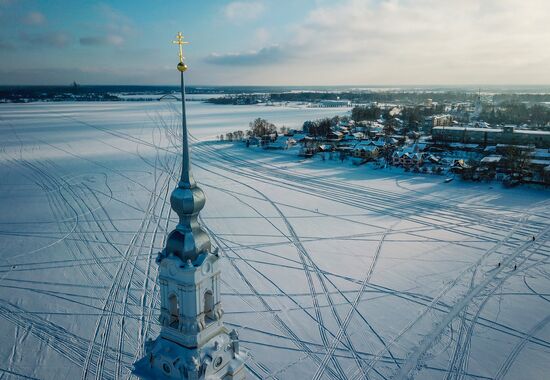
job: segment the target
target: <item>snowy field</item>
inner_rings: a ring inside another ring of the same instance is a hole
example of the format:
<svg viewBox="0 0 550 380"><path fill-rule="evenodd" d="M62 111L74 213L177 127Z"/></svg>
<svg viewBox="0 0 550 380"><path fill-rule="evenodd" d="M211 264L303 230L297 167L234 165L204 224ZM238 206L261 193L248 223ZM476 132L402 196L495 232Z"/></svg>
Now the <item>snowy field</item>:
<svg viewBox="0 0 550 380"><path fill-rule="evenodd" d="M227 326L238 329L244 346L251 351L249 378L284 379L546 379L550 371L550 191L501 188L499 184L443 183L443 177L417 175L396 170L372 170L327 160L299 161L298 156L206 141L217 134L246 128L250 120L261 116L280 126L300 127L304 120L346 113L345 109L309 109L254 106L221 106L192 102L188 104L194 174L208 198L201 220L223 253L223 301ZM177 118L165 102L125 102L117 103L44 103L0 106L0 379L128 379L132 363L142 354L143 341L158 334L159 299L154 258L176 221L167 201L177 179L179 157Z"/></svg>

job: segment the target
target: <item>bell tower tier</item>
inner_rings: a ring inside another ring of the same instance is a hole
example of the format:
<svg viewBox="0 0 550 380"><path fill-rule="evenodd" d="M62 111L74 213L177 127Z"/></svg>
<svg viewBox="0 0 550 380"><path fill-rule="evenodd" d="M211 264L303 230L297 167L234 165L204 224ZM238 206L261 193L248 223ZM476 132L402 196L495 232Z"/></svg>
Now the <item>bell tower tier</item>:
<svg viewBox="0 0 550 380"><path fill-rule="evenodd" d="M161 309L159 318L161 329L159 336L154 340L148 340L145 344L145 356L134 363L133 374L143 379L242 380L246 375L244 363L248 353L240 348L237 331L228 331L223 322L223 311L220 298L220 270L218 250L212 250L210 238L198 221L198 216L206 201L205 195L195 182L191 174L185 109L185 90L183 73L188 69L183 60L182 46L187 43L179 32L174 43L179 45L180 62L177 66L181 77L182 113L182 170L179 183L172 193L170 198L171 206L179 218L178 224L168 236L165 248L158 254L156 262L159 266L158 280L160 291Z"/></svg>
<svg viewBox="0 0 550 380"><path fill-rule="evenodd" d="M217 334L227 332L222 322L223 310L221 306L219 286L220 272L218 265L218 255L207 253L199 256L195 264L189 258L185 264L176 255L170 255L161 261L160 265L159 278L161 302L161 337L172 340L177 340L187 347L194 347L203 345L211 338Z"/></svg>

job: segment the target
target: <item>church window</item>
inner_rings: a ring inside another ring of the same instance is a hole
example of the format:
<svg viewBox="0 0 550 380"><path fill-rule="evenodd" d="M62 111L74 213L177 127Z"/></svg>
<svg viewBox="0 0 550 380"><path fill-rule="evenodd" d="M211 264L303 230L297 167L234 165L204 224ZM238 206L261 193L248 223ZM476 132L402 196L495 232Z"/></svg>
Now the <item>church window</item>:
<svg viewBox="0 0 550 380"><path fill-rule="evenodd" d="M170 326L173 327L177 328L179 324L179 307L178 300L176 294L172 293L169 297L169 301L170 321Z"/></svg>
<svg viewBox="0 0 550 380"><path fill-rule="evenodd" d="M212 322L215 320L214 315L214 300L213 296L212 291L209 290L205 292L204 297L204 308L205 322L208 323Z"/></svg>

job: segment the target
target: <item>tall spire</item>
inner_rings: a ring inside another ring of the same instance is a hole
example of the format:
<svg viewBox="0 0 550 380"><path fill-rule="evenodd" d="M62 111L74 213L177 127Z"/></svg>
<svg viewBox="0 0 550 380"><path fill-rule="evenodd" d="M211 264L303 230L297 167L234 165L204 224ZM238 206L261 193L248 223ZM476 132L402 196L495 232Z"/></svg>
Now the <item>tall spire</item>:
<svg viewBox="0 0 550 380"><path fill-rule="evenodd" d="M190 156L186 115L185 86L184 77L184 73L188 68L184 61L183 50L183 45L188 44L184 39L183 35L180 31L173 42L179 46L179 61L177 68L180 73L181 95L182 137L182 163L180 180L177 187L171 194L171 205L173 209L179 217L179 222L175 230L171 232L167 240L166 251L180 257L184 261L188 259L195 260L200 253L210 250L211 244L209 237L198 223L198 215L200 211L204 206L206 200L203 192L196 184L191 172L190 163Z"/></svg>
<svg viewBox="0 0 550 380"><path fill-rule="evenodd" d="M184 40L184 35L180 32L178 32L173 43L178 45L179 49L179 62L176 68L180 71L181 93L181 97L182 107L181 111L182 119L182 134L183 138L182 143L182 169L180 181L191 186L192 179L193 180L190 169L190 161L188 141L188 136L186 118L185 95L185 89L184 76L183 74L188 68L184 61L185 58L183 54L183 45L190 43Z"/></svg>
<svg viewBox="0 0 550 380"><path fill-rule="evenodd" d="M221 269L217 250L211 252L211 243L208 235L198 223L198 215L205 203L205 195L195 182L191 174L185 106L184 72L188 69L184 59L182 46L186 43L179 32L174 42L179 46L179 61L177 68L180 73L182 104L182 161L181 176L177 186L172 192L170 200L172 209L178 214L179 221L176 227L169 235L164 249L158 254L157 261L159 265L158 280L161 304L159 320L161 328L159 336L154 340L148 340L144 346L145 355L134 364L133 374L143 379L228 380L244 380L246 375L244 363L247 353L240 348L237 331L228 331L223 322L223 309L221 303L220 281Z"/></svg>

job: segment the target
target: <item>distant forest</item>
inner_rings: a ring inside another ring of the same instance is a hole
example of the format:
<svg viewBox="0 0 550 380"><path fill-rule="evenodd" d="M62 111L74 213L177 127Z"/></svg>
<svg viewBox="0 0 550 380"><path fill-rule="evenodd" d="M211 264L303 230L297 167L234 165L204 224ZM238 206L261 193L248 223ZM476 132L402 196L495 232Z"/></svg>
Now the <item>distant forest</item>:
<svg viewBox="0 0 550 380"><path fill-rule="evenodd" d="M329 91L280 89L272 87L248 87L244 86L212 87L187 86L186 91L190 94L202 94L225 95L221 97L213 97L207 101L216 104L252 104L269 101L276 102L317 102L327 100L345 99L357 103L386 102L411 106L422 105L428 98L437 103L473 102L477 97L477 93L472 91L456 90L441 91L417 90L385 90L381 91L361 90L353 90ZM59 101L114 101L125 100L119 95L143 95L143 97L179 93L179 86L82 86L75 83L71 86L0 86L0 102ZM491 102L496 106L500 106L504 104L537 103L550 103L550 93L514 93L509 92L482 96L484 103ZM491 115L494 119L499 116Z"/></svg>
<svg viewBox="0 0 550 380"><path fill-rule="evenodd" d="M244 104L252 104L269 100L273 102L316 102L330 100L346 99L354 103L370 103L374 102L387 103L395 103L405 105L414 105L423 104L428 98L434 102L439 103L474 102L478 95L472 92L450 91L438 92L391 91L369 92L288 92L264 94L244 94L228 95L224 97L210 98L208 102L216 104L231 104L235 105ZM535 103L550 102L550 93L548 94L496 94L491 97L496 106L505 103L515 103L524 102Z"/></svg>
<svg viewBox="0 0 550 380"><path fill-rule="evenodd" d="M345 99L357 103L382 102L392 102L416 104L422 103L429 98L436 102L450 101L454 102L463 101L474 101L477 94L462 92L416 92L406 91L401 92L385 91L383 92L342 92L338 93L324 92L295 92L289 93L271 94L271 100L276 102L285 101L310 102L329 100Z"/></svg>
<svg viewBox="0 0 550 380"><path fill-rule="evenodd" d="M16 103L38 101L119 101L124 100L118 95L125 94L149 96L179 93L179 86L113 86L109 85L101 86L82 86L75 83L70 86L0 86L0 102L12 102ZM188 87L187 86L186 91L191 94L210 94L229 93L229 89Z"/></svg>
<svg viewBox="0 0 550 380"><path fill-rule="evenodd" d="M271 94L270 99L277 102L286 101L309 102L328 100L346 99L356 103L381 102L393 102L405 104L421 104L427 99L431 99L435 102L470 102L475 101L477 97L477 93L456 91L436 92L393 91L386 91L384 92L342 92L338 93L322 92L298 92ZM496 94L492 96L495 103L526 102L531 102L535 103L544 102L550 102L550 94Z"/></svg>

